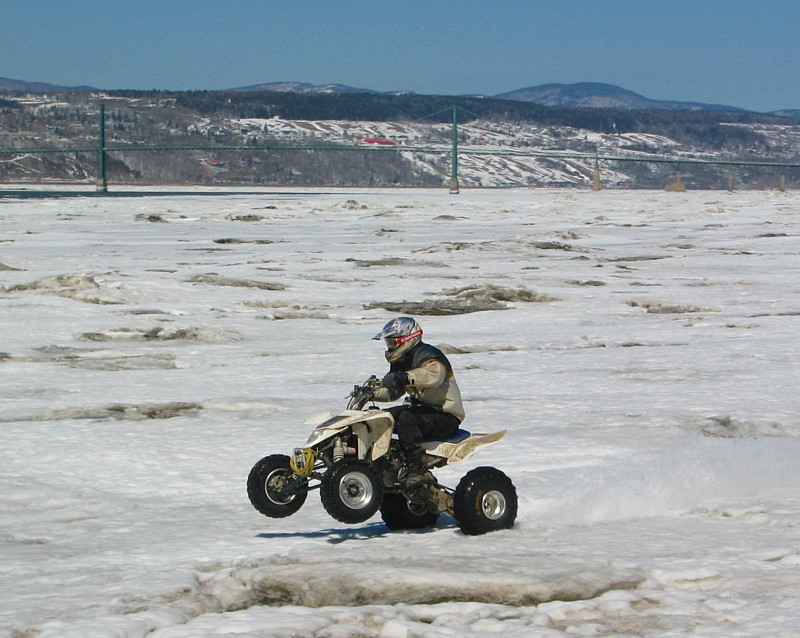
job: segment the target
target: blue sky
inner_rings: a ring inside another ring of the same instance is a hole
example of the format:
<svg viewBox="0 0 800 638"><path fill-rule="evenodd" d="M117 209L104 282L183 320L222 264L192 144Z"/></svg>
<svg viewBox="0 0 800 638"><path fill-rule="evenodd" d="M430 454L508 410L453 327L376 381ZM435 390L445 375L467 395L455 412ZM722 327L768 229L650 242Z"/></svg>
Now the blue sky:
<svg viewBox="0 0 800 638"><path fill-rule="evenodd" d="M281 0L0 0L0 77L67 85L85 84L108 89L223 89L274 81L303 81L315 84L336 83L379 90L404 90L429 94L494 94L544 83L603 82L618 85L654 99L675 99L732 105L762 111L800 107L800 0L459 0Z"/></svg>

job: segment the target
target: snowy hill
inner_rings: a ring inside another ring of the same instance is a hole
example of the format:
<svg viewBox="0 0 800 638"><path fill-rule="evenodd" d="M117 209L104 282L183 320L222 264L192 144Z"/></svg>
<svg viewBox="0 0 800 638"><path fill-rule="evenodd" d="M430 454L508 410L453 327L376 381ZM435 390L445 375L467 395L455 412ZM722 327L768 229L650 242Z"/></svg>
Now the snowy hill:
<svg viewBox="0 0 800 638"><path fill-rule="evenodd" d="M255 91L278 92L307 93L365 93L374 94L379 92L370 89L349 87L341 84L314 85L306 82L271 82L229 89L232 91Z"/></svg>
<svg viewBox="0 0 800 638"><path fill-rule="evenodd" d="M221 93L83 93L6 95L0 115L0 181L42 182L47 180L92 182L97 176L96 154L29 153L32 148L96 147L98 103L105 104L110 181L114 183L356 185L442 187L451 177L452 131L449 98L371 95L307 96L284 93L243 93L241 101ZM800 149L800 123L793 120L752 114L690 112L581 110L486 99L461 99L470 115L458 123L459 179L463 187L556 186L591 186L598 156L624 157L624 162L602 161L601 180L606 187L660 188L674 178L675 166L635 163L629 160L686 161L680 171L689 188L727 188L730 170L693 166L687 162L729 160L794 162ZM747 170L737 177L737 187L773 188L778 185L776 171ZM180 153L137 153L148 146L191 149ZM445 116L438 121L418 115L440 111L445 103ZM340 117L312 117L319 112L342 113ZM357 149L365 152L334 152Z"/></svg>

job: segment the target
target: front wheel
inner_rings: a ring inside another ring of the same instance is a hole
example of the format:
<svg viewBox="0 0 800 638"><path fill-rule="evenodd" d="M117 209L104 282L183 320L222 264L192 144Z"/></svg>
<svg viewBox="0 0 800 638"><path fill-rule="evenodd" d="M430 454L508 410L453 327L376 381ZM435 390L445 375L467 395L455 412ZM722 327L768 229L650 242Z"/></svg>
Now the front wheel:
<svg viewBox="0 0 800 638"><path fill-rule="evenodd" d="M295 478L290 465L290 458L285 455L278 454L265 457L256 463L251 470L247 483L247 490L250 501L254 508L266 516L274 518L281 518L289 516L297 512L304 503L307 497L307 482L302 479Z"/></svg>
<svg viewBox="0 0 800 638"><path fill-rule="evenodd" d="M518 501L516 491L510 479L500 470L490 467L479 467L468 472L461 480L454 493L453 512L456 521L464 534L477 535L512 527L517 515Z"/></svg>
<svg viewBox="0 0 800 638"><path fill-rule="evenodd" d="M333 518L341 522L351 524L363 522L372 517L379 509L383 496L383 485L374 469L363 461L346 459L334 464L322 477L320 488L320 495L323 506Z"/></svg>

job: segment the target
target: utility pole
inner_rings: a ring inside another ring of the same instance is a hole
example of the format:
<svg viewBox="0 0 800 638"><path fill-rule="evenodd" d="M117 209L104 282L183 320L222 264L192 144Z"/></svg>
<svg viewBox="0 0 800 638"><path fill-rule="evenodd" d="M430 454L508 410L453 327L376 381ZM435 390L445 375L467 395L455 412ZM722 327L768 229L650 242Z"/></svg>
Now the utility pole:
<svg viewBox="0 0 800 638"><path fill-rule="evenodd" d="M106 152L105 148L106 144L105 137L105 106L101 102L99 114L99 130L98 161L98 174L96 184L96 192L101 193L108 193L106 171Z"/></svg>
<svg viewBox="0 0 800 638"><path fill-rule="evenodd" d="M596 149L595 156L595 160L593 176L593 191L601 191L601 185L599 165L599 155Z"/></svg>
<svg viewBox="0 0 800 638"><path fill-rule="evenodd" d="M454 104L453 109L452 136L452 160L451 169L450 194L459 194L459 190L457 166L458 162L457 149L457 106Z"/></svg>

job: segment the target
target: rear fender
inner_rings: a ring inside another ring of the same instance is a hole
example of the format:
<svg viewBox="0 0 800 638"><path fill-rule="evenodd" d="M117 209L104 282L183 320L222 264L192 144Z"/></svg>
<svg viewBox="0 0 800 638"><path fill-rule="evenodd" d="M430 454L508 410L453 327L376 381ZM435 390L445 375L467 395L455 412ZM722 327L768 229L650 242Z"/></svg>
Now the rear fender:
<svg viewBox="0 0 800 638"><path fill-rule="evenodd" d="M498 432L485 434L486 433L474 433L459 442L436 441L424 443L423 446L427 454L446 459L447 463L456 463L464 461L473 454L481 447L491 445L498 442L506 435L507 430Z"/></svg>

